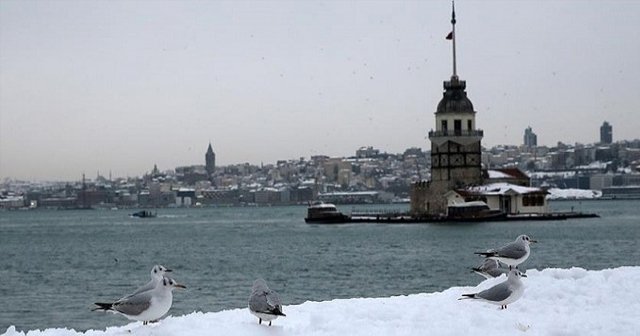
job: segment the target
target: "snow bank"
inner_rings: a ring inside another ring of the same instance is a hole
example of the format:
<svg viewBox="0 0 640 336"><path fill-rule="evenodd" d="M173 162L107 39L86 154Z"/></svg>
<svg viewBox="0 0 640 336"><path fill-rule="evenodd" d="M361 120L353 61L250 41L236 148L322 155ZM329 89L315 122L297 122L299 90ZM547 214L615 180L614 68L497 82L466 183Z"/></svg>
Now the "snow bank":
<svg viewBox="0 0 640 336"><path fill-rule="evenodd" d="M640 267L636 266L596 271L588 271L580 268L532 270L527 271L528 278L523 279L526 287L524 296L504 310L490 304L471 300L457 300L462 294L479 291L505 279L503 278L485 280L475 287L454 287L442 292L385 298L367 298L304 303L299 305L285 306L283 310L288 316L274 321L272 326L258 325L257 320L245 308L212 313L195 312L184 316L168 317L158 323L143 327L141 323L131 323L121 327L113 327L98 331L92 330L82 333L67 329L51 329L21 332L10 326L3 335L7 336L22 335L34 336L39 335L57 336L70 335L226 335L276 335L280 336L329 335L489 335L637 335L640 324L640 287L637 283L640 278Z"/></svg>
<svg viewBox="0 0 640 336"><path fill-rule="evenodd" d="M550 193L547 197L549 199L590 199L599 198L602 196L602 192L597 190L571 189L567 189L551 188L547 191Z"/></svg>

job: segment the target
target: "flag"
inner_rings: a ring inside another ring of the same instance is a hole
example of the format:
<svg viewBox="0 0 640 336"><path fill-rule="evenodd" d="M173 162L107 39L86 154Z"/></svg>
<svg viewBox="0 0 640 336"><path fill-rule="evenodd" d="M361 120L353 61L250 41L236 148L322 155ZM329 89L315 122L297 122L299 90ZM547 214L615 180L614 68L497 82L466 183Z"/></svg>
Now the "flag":
<svg viewBox="0 0 640 336"><path fill-rule="evenodd" d="M453 38L453 31L451 31L446 37L447 40L452 40Z"/></svg>

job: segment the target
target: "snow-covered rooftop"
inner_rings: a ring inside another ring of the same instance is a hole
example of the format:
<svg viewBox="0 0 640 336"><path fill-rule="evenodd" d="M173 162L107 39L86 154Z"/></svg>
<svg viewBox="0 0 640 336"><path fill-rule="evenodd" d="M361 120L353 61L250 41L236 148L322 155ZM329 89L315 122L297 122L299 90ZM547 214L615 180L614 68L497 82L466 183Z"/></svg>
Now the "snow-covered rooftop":
<svg viewBox="0 0 640 336"><path fill-rule="evenodd" d="M502 195L506 193L510 190L518 194L524 194L536 192L543 192L543 190L539 188L521 186L508 183L492 183L492 184L470 187L466 189L471 192L480 193L487 195Z"/></svg>
<svg viewBox="0 0 640 336"><path fill-rule="evenodd" d="M367 298L334 300L326 302L306 302L299 305L286 306L282 309L287 316L273 321L273 326L259 325L257 319L245 308L208 313L196 312L182 316L170 316L158 322L145 326L138 322L100 330L90 330L83 333L70 329L57 329L35 330L24 332L10 326L2 336L50 336L103 335L107 336L124 335L178 335L201 336L219 335L232 336L260 335L297 336L361 335L365 336L392 335L489 335L494 336L509 335L638 335L638 312L640 308L640 287L636 284L640 276L640 267L634 266L596 271L590 271L579 268L532 270L526 272L528 277L523 279L525 289L523 297L505 310L487 303L470 300L458 300L462 294L478 292L504 280L504 276L479 282L476 287L453 287L442 292L383 298Z"/></svg>
<svg viewBox="0 0 640 336"><path fill-rule="evenodd" d="M487 170L489 177L490 178L494 179L501 178L509 178L512 176L510 175L500 171L494 170Z"/></svg>
<svg viewBox="0 0 640 336"><path fill-rule="evenodd" d="M546 195L548 199L589 199L598 198L602 196L602 192L597 190L570 189L565 189L551 188L548 190L550 195Z"/></svg>

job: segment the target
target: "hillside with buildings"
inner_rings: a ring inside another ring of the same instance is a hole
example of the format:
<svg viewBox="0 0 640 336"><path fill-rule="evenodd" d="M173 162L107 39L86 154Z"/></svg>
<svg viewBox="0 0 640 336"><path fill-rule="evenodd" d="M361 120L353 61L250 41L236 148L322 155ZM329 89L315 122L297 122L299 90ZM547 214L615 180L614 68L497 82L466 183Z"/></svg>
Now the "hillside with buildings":
<svg viewBox="0 0 640 336"><path fill-rule="evenodd" d="M101 207L167 207L263 205L305 204L310 201L319 199L339 203L373 203L398 202L407 200L412 183L431 178L431 152L412 147L402 153L392 154L370 147L364 147L355 151L354 156L333 158L321 155L261 165L247 163L215 167L211 159L208 169L206 164L161 169L155 167L142 177L111 178L100 175L82 180L63 182L40 182L20 181L7 178L0 183L0 208L40 207L53 208ZM482 166L489 169L518 168L530 176L531 186L565 189L601 190L604 197L613 197L626 191L637 194L640 187L640 140L610 143L580 144L568 145L561 143L554 147L538 146L499 146L482 149Z"/></svg>

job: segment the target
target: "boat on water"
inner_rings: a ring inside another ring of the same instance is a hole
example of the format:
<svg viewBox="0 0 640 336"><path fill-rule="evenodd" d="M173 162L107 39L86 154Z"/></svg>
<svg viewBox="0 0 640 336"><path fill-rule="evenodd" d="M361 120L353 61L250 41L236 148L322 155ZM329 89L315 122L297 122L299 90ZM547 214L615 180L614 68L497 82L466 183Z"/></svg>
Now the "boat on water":
<svg viewBox="0 0 640 336"><path fill-rule="evenodd" d="M152 212L148 210L141 210L130 215L133 217L144 218L152 218L156 217L157 214Z"/></svg>
<svg viewBox="0 0 640 336"><path fill-rule="evenodd" d="M323 224L336 223L345 223L351 221L350 217L339 212L334 204L319 201L313 203L309 205L307 212L307 216L305 219L305 223L319 223Z"/></svg>

